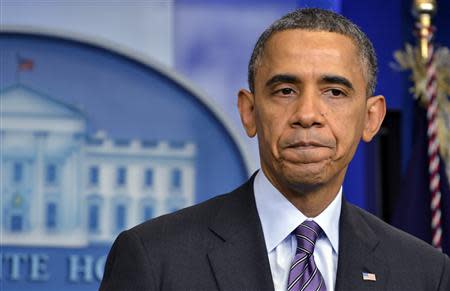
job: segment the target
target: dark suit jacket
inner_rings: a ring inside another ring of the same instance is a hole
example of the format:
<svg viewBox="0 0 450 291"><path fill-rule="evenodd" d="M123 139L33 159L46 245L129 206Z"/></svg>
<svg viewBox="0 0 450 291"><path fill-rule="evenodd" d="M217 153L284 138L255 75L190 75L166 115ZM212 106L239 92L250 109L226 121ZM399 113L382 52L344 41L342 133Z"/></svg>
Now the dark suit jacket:
<svg viewBox="0 0 450 291"><path fill-rule="evenodd" d="M108 257L100 290L274 290L261 224L257 211L253 191L253 178L249 181L231 193L217 197L198 205L148 221L120 234L113 245ZM390 226L368 213L343 200L341 213L338 264L336 283L336 291L361 290L421 290L428 291L435 290L450 291L450 259L427 244ZM362 271L376 274L376 281L363 281Z"/></svg>

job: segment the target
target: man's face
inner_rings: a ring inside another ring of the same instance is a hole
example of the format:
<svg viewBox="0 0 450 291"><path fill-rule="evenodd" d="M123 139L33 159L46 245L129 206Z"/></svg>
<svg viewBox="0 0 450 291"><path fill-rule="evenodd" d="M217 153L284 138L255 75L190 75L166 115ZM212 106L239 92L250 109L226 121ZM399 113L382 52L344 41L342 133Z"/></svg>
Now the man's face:
<svg viewBox="0 0 450 291"><path fill-rule="evenodd" d="M361 137L369 141L378 130L379 124L373 133L366 134L367 128L374 126L370 123L368 103L366 96L366 81L357 49L350 38L336 33L311 31L296 29L275 33L267 42L255 74L255 94L242 89L239 95L239 108L244 125L249 136L257 134L262 168L269 179L278 187L297 188L303 190L335 181L342 181L348 165L354 154Z"/></svg>

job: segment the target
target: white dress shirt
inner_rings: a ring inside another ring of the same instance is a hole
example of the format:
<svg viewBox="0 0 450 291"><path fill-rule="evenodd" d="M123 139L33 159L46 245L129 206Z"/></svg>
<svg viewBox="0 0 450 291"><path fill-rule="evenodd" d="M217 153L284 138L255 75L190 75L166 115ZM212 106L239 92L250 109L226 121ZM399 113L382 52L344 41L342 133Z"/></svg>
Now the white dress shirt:
<svg viewBox="0 0 450 291"><path fill-rule="evenodd" d="M261 169L257 174L254 181L254 191L257 209L262 225L275 290L287 290L287 286L290 267L296 251L297 242L295 236L291 234L304 220L313 220L322 228L323 232L316 242L314 250L314 257L316 264L322 275L326 285L327 291L333 291L335 285L338 256L339 232L339 222L342 200L342 186L336 197L324 211L314 218L309 218L304 215L291 203L272 185L264 174Z"/></svg>

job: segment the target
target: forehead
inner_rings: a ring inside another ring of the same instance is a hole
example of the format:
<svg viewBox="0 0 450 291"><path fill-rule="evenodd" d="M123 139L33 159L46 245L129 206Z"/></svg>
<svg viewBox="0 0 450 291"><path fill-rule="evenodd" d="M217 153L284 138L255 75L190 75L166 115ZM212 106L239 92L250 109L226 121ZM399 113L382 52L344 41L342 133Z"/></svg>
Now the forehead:
<svg viewBox="0 0 450 291"><path fill-rule="evenodd" d="M307 73L314 74L339 74L357 81L362 78L364 84L363 67L360 55L357 48L352 39L344 35L336 33L323 31L311 31L300 29L294 29L277 32L271 36L265 45L256 70L255 81L258 82L258 75L261 76L273 73L288 73L292 74L296 73L303 74Z"/></svg>

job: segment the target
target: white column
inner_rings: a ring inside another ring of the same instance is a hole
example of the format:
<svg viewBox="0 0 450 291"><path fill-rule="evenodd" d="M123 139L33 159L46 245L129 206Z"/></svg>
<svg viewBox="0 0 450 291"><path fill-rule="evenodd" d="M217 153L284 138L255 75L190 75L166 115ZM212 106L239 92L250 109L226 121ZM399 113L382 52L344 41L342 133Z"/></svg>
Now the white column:
<svg viewBox="0 0 450 291"><path fill-rule="evenodd" d="M78 211L78 207L81 197L79 197L77 181L77 169L76 165L77 163L76 150L72 151L66 160L64 167L65 167L64 176L64 187L62 193L63 194L62 201L62 210L64 214L64 232L71 232L79 229L77 226L77 219L76 215Z"/></svg>
<svg viewBox="0 0 450 291"><path fill-rule="evenodd" d="M36 149L36 156L35 168L34 172L36 176L35 177L35 195L31 205L32 214L30 218L31 229L35 232L41 234L45 231L45 199L44 186L45 164L44 156L45 152L46 145L47 135L46 133L35 133Z"/></svg>
<svg viewBox="0 0 450 291"><path fill-rule="evenodd" d="M86 154L85 145L80 139L78 142L78 149L76 153L76 160L75 165L76 177L74 180L76 184L76 194L79 202L78 207L76 211L76 222L79 227L85 234L87 239L88 235L87 220L87 197L90 193L87 192L87 182L88 168L85 162L85 156Z"/></svg>
<svg viewBox="0 0 450 291"><path fill-rule="evenodd" d="M143 190L144 172L145 167L143 163L130 163L128 167L128 175L127 194L129 198L129 205L127 213L127 228L132 227L142 222L142 214L140 202L143 196Z"/></svg>
<svg viewBox="0 0 450 291"><path fill-rule="evenodd" d="M112 212L112 200L114 192L115 172L115 165L113 164L99 162L98 164L100 169L100 189L99 193L103 198L103 204L100 211L100 235L101 239L108 239L114 236L114 230L112 226L115 218L115 216L113 216L114 212Z"/></svg>
<svg viewBox="0 0 450 291"><path fill-rule="evenodd" d="M192 205L195 203L195 168L193 164L189 162L187 166L183 167L183 188L182 192L184 196L186 203L184 207Z"/></svg>
<svg viewBox="0 0 450 291"><path fill-rule="evenodd" d="M166 200L170 195L170 168L166 163L162 162L158 162L155 166L155 203L156 201L155 210L155 216L158 216L167 213Z"/></svg>
<svg viewBox="0 0 450 291"><path fill-rule="evenodd" d="M72 175L71 180L73 184L72 198L73 208L72 213L73 223L73 227L81 232L86 233L85 228L82 223L81 210L81 204L86 202L83 189L85 188L83 183L85 182L80 178L81 172L81 161L80 148L78 144L77 147L74 151L72 155L72 160L71 167Z"/></svg>

